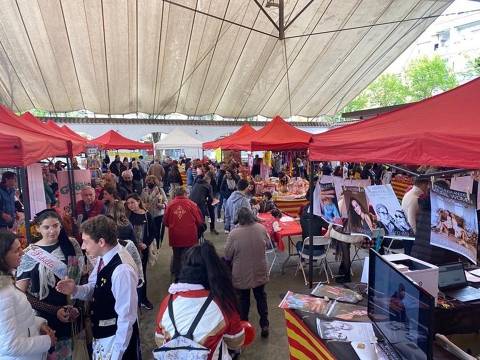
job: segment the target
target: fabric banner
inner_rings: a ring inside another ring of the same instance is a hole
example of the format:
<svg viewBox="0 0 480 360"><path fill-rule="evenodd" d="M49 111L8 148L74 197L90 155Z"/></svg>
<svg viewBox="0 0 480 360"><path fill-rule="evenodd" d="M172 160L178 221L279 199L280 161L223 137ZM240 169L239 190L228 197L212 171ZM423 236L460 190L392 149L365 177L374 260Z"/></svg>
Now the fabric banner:
<svg viewBox="0 0 480 360"><path fill-rule="evenodd" d="M414 234L412 228L408 223L405 215L395 194L391 185L376 185L374 186L370 186L366 188L366 193L369 202L376 214L378 220L383 226L385 230L385 236L390 237L411 237L413 241Z"/></svg>
<svg viewBox="0 0 480 360"><path fill-rule="evenodd" d="M62 213L70 214L71 212L70 203L71 205L70 196L70 190L67 171L59 171L57 174L57 178L59 189L59 208ZM91 185L91 174L89 170L74 170L74 178L75 182L74 186L77 202L80 198L80 193L83 187Z"/></svg>
<svg viewBox="0 0 480 360"><path fill-rule="evenodd" d="M313 359L324 360L335 360L335 358L328 349L325 344L317 335L313 333L302 319L296 315L294 311L289 309L284 309L289 347L290 359L301 360L309 360Z"/></svg>
<svg viewBox="0 0 480 360"><path fill-rule="evenodd" d="M475 264L477 263L478 225L476 210L476 205L472 199L466 193L458 191L447 189L434 185L430 193L431 203L431 233L430 244L453 251L464 256Z"/></svg>
<svg viewBox="0 0 480 360"><path fill-rule="evenodd" d="M38 163L27 165L28 186L29 190L30 212L30 218L33 219L36 214L41 211L47 208L42 170L42 164Z"/></svg>
<svg viewBox="0 0 480 360"><path fill-rule="evenodd" d="M339 210L335 187L333 183L325 183L317 182L314 192L314 207L313 211L315 215L322 217L327 223L334 224L342 226L342 221Z"/></svg>
<svg viewBox="0 0 480 360"><path fill-rule="evenodd" d="M60 260L54 255L48 252L37 246L32 245L28 247L25 251L25 255L27 255L34 260L39 263L43 265L49 270L53 272L59 279L65 278L68 274L68 270L67 265Z"/></svg>
<svg viewBox="0 0 480 360"><path fill-rule="evenodd" d="M371 237L375 227L373 219L369 211L366 195L363 189L346 189L344 192L345 203L348 219L346 230L352 234L363 234Z"/></svg>

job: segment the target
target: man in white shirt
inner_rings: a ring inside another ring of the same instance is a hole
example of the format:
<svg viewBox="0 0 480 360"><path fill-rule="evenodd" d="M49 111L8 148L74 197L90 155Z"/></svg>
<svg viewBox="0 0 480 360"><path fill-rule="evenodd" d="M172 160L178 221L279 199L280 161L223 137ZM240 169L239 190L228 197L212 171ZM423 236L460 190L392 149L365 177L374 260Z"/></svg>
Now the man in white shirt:
<svg viewBox="0 0 480 360"><path fill-rule="evenodd" d="M97 257L97 261L87 284L78 286L70 279L61 280L56 284L57 291L67 295L72 295L73 299L91 300L91 315L93 336L94 338L92 359L129 360L141 359L137 315L138 302L137 291L138 277L133 259L117 241L117 230L115 222L106 216L100 215L82 223L81 230L83 242L82 249L86 251L89 256Z"/></svg>
<svg viewBox="0 0 480 360"><path fill-rule="evenodd" d="M419 211L419 205L418 201L420 197L428 195L430 184L430 180L427 178L419 178L417 177L414 182L414 186L408 191L404 195L401 205L404 212L410 225L416 234L416 218ZM413 241L404 241L405 251L406 254L410 254L411 248L413 245Z"/></svg>

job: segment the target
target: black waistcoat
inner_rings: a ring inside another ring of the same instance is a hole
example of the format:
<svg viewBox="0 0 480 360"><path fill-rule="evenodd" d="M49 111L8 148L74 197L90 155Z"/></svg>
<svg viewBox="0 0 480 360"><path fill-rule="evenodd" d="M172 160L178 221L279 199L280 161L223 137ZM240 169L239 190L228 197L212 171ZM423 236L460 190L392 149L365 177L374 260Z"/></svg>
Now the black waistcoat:
<svg viewBox="0 0 480 360"><path fill-rule="evenodd" d="M117 253L101 270L98 274L93 294L93 300L91 304L91 315L93 336L95 339L99 339L109 337L115 335L117 328L117 324L118 316L115 310L115 299L112 292L112 275L116 267L122 264L119 254Z"/></svg>

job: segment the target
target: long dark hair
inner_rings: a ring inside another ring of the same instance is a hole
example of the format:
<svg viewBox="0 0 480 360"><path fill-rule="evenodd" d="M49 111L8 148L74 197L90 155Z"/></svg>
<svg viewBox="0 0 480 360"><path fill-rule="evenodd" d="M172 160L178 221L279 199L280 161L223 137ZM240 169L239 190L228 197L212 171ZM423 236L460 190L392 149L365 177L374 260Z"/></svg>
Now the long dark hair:
<svg viewBox="0 0 480 360"><path fill-rule="evenodd" d="M4 230L0 230L0 272L5 274L9 272L11 270L8 265L6 261L6 256L7 254L10 250L17 237L16 236L16 235L8 231Z"/></svg>
<svg viewBox="0 0 480 360"><path fill-rule="evenodd" d="M185 255L185 260L179 276L179 282L189 282L191 276L195 276L197 283L201 283L206 289L208 289L219 302L227 313L233 313L238 311L237 300L231 277L231 273L224 263L219 257L214 247L211 242L206 240L201 244L193 247L188 250Z"/></svg>
<svg viewBox="0 0 480 360"><path fill-rule="evenodd" d="M144 206L142 201L140 197L137 193L132 193L128 195L125 200L125 205L128 216L131 212L126 203L129 199L133 199L139 202L139 208L140 208L145 211L147 211L147 210Z"/></svg>
<svg viewBox="0 0 480 360"><path fill-rule="evenodd" d="M369 216L369 212L368 209L365 209L362 203L357 197L353 196L351 196L349 200L348 207L350 215L350 225L351 229L357 229L362 228L362 220L361 216L356 213L354 208L353 207L352 202L355 201L360 207L362 212L368 216Z"/></svg>
<svg viewBox="0 0 480 360"><path fill-rule="evenodd" d="M68 256L76 256L75 249L68 237L63 224L62 220L56 211L52 209L45 209L36 214L34 221L34 225L40 226L43 221L49 218L53 218L59 221L61 228L58 238L58 243L66 259L68 259ZM42 238L40 237L37 241L38 241Z"/></svg>

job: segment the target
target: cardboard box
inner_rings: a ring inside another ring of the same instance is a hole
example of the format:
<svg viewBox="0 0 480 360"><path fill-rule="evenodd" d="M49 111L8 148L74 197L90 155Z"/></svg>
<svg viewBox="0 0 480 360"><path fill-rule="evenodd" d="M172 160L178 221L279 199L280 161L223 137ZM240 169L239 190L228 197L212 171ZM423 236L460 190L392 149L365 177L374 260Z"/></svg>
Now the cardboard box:
<svg viewBox="0 0 480 360"><path fill-rule="evenodd" d="M404 274L433 296L434 296L436 304L438 293L438 281L439 271L438 267L434 265L404 254L391 254L387 255L383 255L383 258L390 262Z"/></svg>

